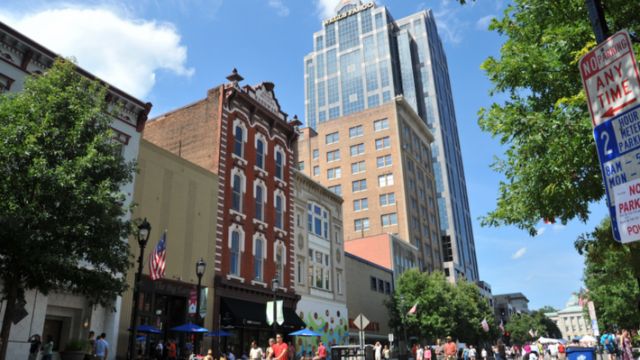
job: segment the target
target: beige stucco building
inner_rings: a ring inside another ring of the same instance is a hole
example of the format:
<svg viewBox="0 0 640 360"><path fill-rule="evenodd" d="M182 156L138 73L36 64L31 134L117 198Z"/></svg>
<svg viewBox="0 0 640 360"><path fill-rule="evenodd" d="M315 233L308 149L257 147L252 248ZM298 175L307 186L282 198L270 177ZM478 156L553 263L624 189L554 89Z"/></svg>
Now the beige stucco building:
<svg viewBox="0 0 640 360"><path fill-rule="evenodd" d="M342 198L296 170L294 179L295 219L295 265L295 293L301 296L297 304L296 312L309 328L321 334L321 339L329 348L334 345L343 345L348 343L348 314L346 301L345 264L342 215ZM296 337L296 350L299 355L315 354L317 342L316 338Z"/></svg>
<svg viewBox="0 0 640 360"><path fill-rule="evenodd" d="M302 129L302 134L298 141L298 166L300 171L344 198L343 213L345 241L382 234L390 233L411 244L417 249L415 266L424 271L431 271L442 268L443 251L452 251L441 247L438 215L430 145L434 139L428 128L402 96L398 96L389 103L367 110L318 124L315 131L309 128Z"/></svg>
<svg viewBox="0 0 640 360"><path fill-rule="evenodd" d="M144 255L143 275L139 305L139 323L152 325L162 330L163 334L149 336L149 342L177 337L178 333L167 333L167 329L193 320L195 314L190 314L189 303L194 297L198 280L195 268L196 262L201 258L208 264L202 280L201 305L201 314L209 313L213 306L213 296L212 289L214 276L218 179L217 175L142 139L138 161L139 171L135 184L134 201L137 205L133 213L133 218L147 218L152 227L148 243ZM166 266L164 279L152 281L149 277L149 256L166 229ZM117 351L118 355L124 356L127 350L132 301L132 287L123 296ZM135 258L139 257L139 247L136 237L131 237L130 248ZM127 274L128 283L133 285L137 264ZM212 316L203 316L205 327L212 329ZM211 340L205 337L205 346Z"/></svg>
<svg viewBox="0 0 640 360"><path fill-rule="evenodd" d="M567 302L564 308L556 312L545 313L546 316L556 323L562 334L563 339L571 340L576 337L580 337L588 335L593 336L594 332L589 320L584 317L584 311L583 306L581 306L577 295L573 294Z"/></svg>

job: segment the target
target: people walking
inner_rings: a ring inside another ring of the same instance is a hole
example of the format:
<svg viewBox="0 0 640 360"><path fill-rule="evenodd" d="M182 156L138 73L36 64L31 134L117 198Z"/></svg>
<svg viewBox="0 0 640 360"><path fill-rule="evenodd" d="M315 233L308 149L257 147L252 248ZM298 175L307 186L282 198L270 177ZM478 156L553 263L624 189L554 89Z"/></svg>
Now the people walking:
<svg viewBox="0 0 640 360"><path fill-rule="evenodd" d="M53 351L54 343L53 338L51 335L47 335L47 339L45 343L42 347L42 360L52 360Z"/></svg>
<svg viewBox="0 0 640 360"><path fill-rule="evenodd" d="M445 360L456 360L457 354L457 347L455 343L452 339L451 336L446 337L447 342L444 346L444 352Z"/></svg>
<svg viewBox="0 0 640 360"><path fill-rule="evenodd" d="M432 350L430 346L426 345L424 348L424 352L423 357L424 360L431 360L432 358Z"/></svg>
<svg viewBox="0 0 640 360"><path fill-rule="evenodd" d="M621 350L622 360L633 360L633 356L632 345L631 339L629 331L625 330L623 330L621 337Z"/></svg>
<svg viewBox="0 0 640 360"><path fill-rule="evenodd" d="M269 360L273 358L273 346L275 343L275 339L273 338L269 338L268 342L268 346L266 347L265 356L267 360Z"/></svg>
<svg viewBox="0 0 640 360"><path fill-rule="evenodd" d="M417 344L416 353L416 360L424 359L423 358L424 354L424 350L420 344Z"/></svg>
<svg viewBox="0 0 640 360"><path fill-rule="evenodd" d="M482 360L487 360L487 355L488 355L486 350L487 349L483 348L481 350L481 356Z"/></svg>
<svg viewBox="0 0 640 360"><path fill-rule="evenodd" d="M94 331L90 331L87 338L87 344L86 344L84 360L93 360L95 352L95 341L96 343L95 337L95 333Z"/></svg>
<svg viewBox="0 0 640 360"><path fill-rule="evenodd" d="M374 356L375 360L382 360L382 347L380 342L376 342L374 346Z"/></svg>
<svg viewBox="0 0 640 360"><path fill-rule="evenodd" d="M327 351L322 341L319 341L317 350L316 355L313 359L314 360L326 360L327 355Z"/></svg>
<svg viewBox="0 0 640 360"><path fill-rule="evenodd" d="M170 339L166 347L167 351L167 355L169 360L176 360L177 358L177 345L175 339Z"/></svg>
<svg viewBox="0 0 640 360"><path fill-rule="evenodd" d="M283 343L283 338L281 334L277 334L276 337L276 343L272 345L273 353L272 358L276 360L286 360L286 359L288 355L288 346L284 341Z"/></svg>
<svg viewBox="0 0 640 360"><path fill-rule="evenodd" d="M468 353L470 360L476 360L477 356L477 351L472 344L471 346L470 344L469 349L469 353Z"/></svg>
<svg viewBox="0 0 640 360"><path fill-rule="evenodd" d="M95 355L97 359L102 360L106 360L108 357L109 350L108 349L109 345L107 341L106 340L106 333L103 332L99 337L97 341L96 340L95 351Z"/></svg>
<svg viewBox="0 0 640 360"><path fill-rule="evenodd" d="M389 345L384 345L382 352L382 353L384 360L389 360L390 358L390 350L388 346Z"/></svg>
<svg viewBox="0 0 640 360"><path fill-rule="evenodd" d="M40 336L41 335L35 334L29 339L30 346L28 359L31 360L36 360L42 344Z"/></svg>
<svg viewBox="0 0 640 360"><path fill-rule="evenodd" d="M249 359L252 360L262 360L265 354L264 353L261 348L257 346L257 342L254 340L251 341L251 346L249 354Z"/></svg>

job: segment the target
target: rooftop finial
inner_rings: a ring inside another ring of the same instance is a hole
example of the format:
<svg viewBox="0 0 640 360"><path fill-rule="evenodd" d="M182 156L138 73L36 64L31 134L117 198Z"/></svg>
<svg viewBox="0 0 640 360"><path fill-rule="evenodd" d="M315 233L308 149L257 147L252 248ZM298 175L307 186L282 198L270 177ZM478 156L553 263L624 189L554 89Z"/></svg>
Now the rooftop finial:
<svg viewBox="0 0 640 360"><path fill-rule="evenodd" d="M234 86L237 86L240 81L244 80L244 79L240 74L239 76L238 72L236 68L233 68L232 72L228 77L227 75L226 79L233 83Z"/></svg>

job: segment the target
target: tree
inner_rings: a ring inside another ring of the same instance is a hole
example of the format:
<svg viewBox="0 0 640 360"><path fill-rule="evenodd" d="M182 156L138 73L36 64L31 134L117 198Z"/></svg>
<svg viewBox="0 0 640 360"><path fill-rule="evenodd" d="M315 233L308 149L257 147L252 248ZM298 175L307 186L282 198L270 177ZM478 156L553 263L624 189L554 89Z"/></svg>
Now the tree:
<svg viewBox="0 0 640 360"><path fill-rule="evenodd" d="M80 75L70 61L58 60L45 74L28 78L22 93L0 95L0 167L2 175L0 180L0 274L2 297L7 301L0 336L0 358L5 358L12 317L17 303L24 300L25 291L35 289L45 294L54 291L63 291L86 296L93 303L107 306L126 289L125 272L130 265L128 244L121 240L130 234L130 222L123 220L127 210L123 206L124 196L119 189L131 180L135 165L124 161L120 145L112 140L111 119L105 99L106 91L105 87Z"/></svg>
<svg viewBox="0 0 640 360"><path fill-rule="evenodd" d="M640 291L633 266L640 266L640 259L634 257L639 251L632 252L632 247L621 246L613 239L610 219L606 218L591 234L582 235L575 243L576 248L585 258L584 283L588 290L586 297L594 303L599 324L602 329L612 325L616 325L622 328L636 328L640 322L640 309L636 306L640 297Z"/></svg>
<svg viewBox="0 0 640 360"><path fill-rule="evenodd" d="M512 344L523 344L536 339L541 336L544 336L554 338L561 338L562 334L560 330L554 322L545 316L542 310L532 312L531 314L517 314L511 317L505 327L505 331L510 332L510 339Z"/></svg>
<svg viewBox="0 0 640 360"><path fill-rule="evenodd" d="M505 94L508 100L479 110L479 125L485 131L500 139L501 144L507 147L504 158L498 160L491 166L505 176L500 183L497 207L483 218L483 225L515 225L535 235L535 225L542 219L556 219L563 223L575 218L585 221L589 215L588 205L603 198L604 190L592 133L592 127L578 68L577 62L595 43L584 0L549 1L537 0L514 0L512 5L506 9L502 18L493 20L489 28L506 37L498 58L490 57L481 65L494 85L491 94ZM632 14L637 13L637 2L624 0L608 0L604 8L609 29L615 31L625 28L635 35L640 33L640 19ZM635 43L636 54L640 47Z"/></svg>
<svg viewBox="0 0 640 360"><path fill-rule="evenodd" d="M447 281L442 272L426 273L421 272L416 269L411 269L402 274L398 280L394 295L387 304L390 315L390 326L400 334L416 335L432 343L436 341L450 335L464 342L477 343L495 338L496 334L495 326L490 326L491 330L487 335L481 328L481 321L486 318L488 322L492 322L493 315L486 299L482 298L474 284L462 280L455 286ZM406 314L415 303L417 310L415 314Z"/></svg>

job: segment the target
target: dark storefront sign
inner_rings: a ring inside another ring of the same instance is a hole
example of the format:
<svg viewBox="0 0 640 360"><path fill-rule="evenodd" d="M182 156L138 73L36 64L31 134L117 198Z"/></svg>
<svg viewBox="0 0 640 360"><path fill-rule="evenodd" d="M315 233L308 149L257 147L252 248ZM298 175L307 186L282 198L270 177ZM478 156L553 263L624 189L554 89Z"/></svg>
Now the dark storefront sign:
<svg viewBox="0 0 640 360"><path fill-rule="evenodd" d="M266 304L227 298L222 298L221 306L222 312L222 317L221 322L222 326L240 326L271 327L267 324L266 317ZM305 323L298 316L292 308L284 307L284 324L278 327L284 329L299 329L305 327Z"/></svg>

